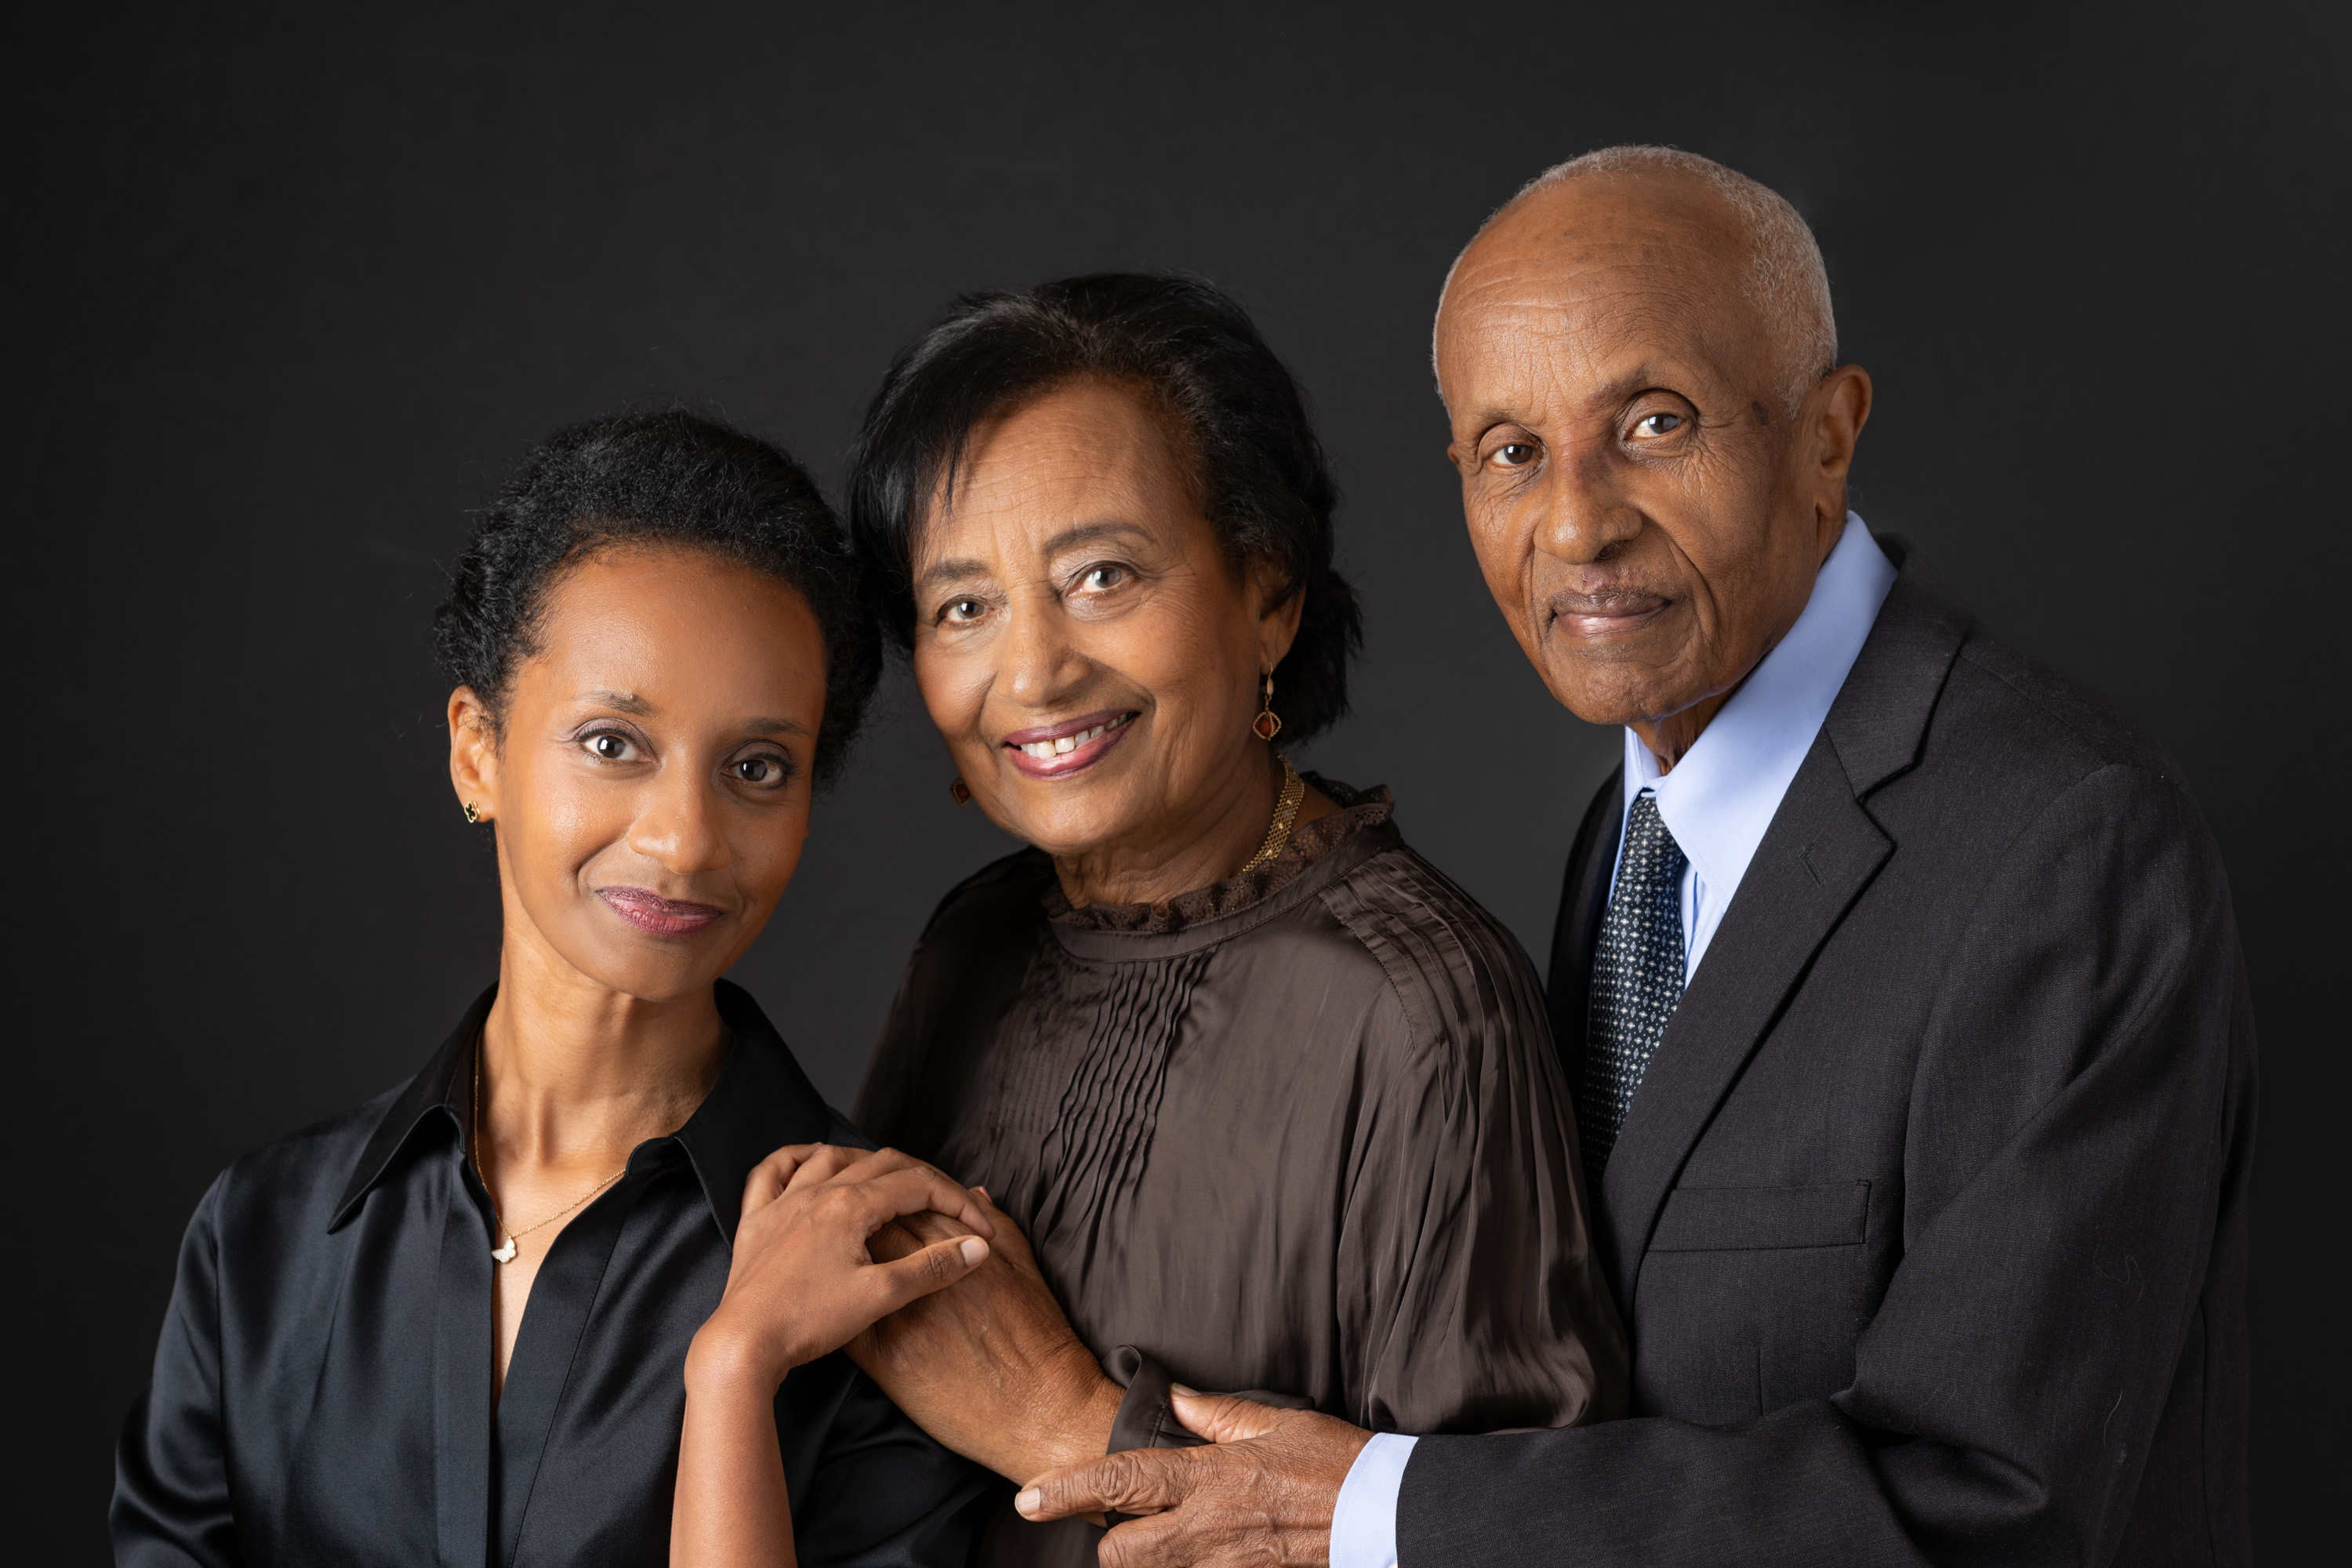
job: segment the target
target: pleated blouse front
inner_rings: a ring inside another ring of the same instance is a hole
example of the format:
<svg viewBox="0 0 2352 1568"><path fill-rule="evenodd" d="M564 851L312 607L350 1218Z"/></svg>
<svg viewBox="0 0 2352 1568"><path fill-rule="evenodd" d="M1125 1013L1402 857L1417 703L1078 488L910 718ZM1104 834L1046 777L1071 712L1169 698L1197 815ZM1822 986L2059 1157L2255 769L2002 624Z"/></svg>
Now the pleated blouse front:
<svg viewBox="0 0 2352 1568"><path fill-rule="evenodd" d="M1533 969L1512 936L1402 840L1386 795L1317 780L1346 810L1312 826L1276 866L1160 907L1069 910L1047 858L1033 851L994 864L948 895L912 956L856 1115L866 1132L986 1187L1030 1235L1045 1277L1097 1356L1130 1345L1194 1388L1276 1391L1375 1429L1421 1433L1568 1425L1622 1409L1624 1348L1588 1232L1568 1098Z"/></svg>

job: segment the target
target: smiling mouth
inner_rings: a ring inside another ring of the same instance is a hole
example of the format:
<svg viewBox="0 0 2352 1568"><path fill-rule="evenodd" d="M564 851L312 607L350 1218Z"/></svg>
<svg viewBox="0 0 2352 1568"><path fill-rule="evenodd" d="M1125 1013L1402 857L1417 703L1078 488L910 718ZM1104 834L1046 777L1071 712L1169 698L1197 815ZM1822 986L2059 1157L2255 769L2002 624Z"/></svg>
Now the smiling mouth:
<svg viewBox="0 0 2352 1568"><path fill-rule="evenodd" d="M1626 635L1647 627L1672 605L1674 601L1655 594L1636 590L1598 594L1562 592L1552 595L1549 602L1553 627L1581 639L1600 639Z"/></svg>
<svg viewBox="0 0 2352 1568"><path fill-rule="evenodd" d="M1038 778L1064 778L1094 765L1123 739L1136 710L1092 713L1057 725L1012 732L1002 742L1016 768L1027 776Z"/></svg>
<svg viewBox="0 0 2352 1568"><path fill-rule="evenodd" d="M726 911L716 907L689 901L668 900L642 888L620 886L595 889L598 896L623 920L650 935L669 938L692 936L716 923Z"/></svg>

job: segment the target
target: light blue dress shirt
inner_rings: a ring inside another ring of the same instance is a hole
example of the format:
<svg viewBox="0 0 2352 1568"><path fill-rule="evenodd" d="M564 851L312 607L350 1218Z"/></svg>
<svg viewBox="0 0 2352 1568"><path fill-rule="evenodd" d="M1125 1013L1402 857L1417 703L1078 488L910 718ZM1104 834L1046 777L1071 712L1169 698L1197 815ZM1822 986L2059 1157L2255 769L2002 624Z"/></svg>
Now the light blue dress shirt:
<svg viewBox="0 0 2352 1568"><path fill-rule="evenodd" d="M1659 816L1688 858L1681 888L1686 982L1695 973L1792 780L1860 651L1897 574L1856 514L1849 510L1841 538L1822 565L1806 607L1786 637L1759 664L1670 773L1662 773L1654 754L1631 729L1624 731L1622 814L1643 789L1654 791ZM1380 1433L1360 1452L1344 1482L1335 1510L1330 1547L1330 1568L1394 1568L1396 1501L1415 1436Z"/></svg>

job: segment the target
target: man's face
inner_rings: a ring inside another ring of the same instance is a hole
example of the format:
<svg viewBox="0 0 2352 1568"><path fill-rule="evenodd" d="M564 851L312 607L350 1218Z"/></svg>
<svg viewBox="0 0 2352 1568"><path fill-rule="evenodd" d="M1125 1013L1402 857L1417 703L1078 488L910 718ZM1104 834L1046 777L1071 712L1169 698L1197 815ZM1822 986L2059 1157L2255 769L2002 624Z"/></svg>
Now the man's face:
<svg viewBox="0 0 2352 1568"><path fill-rule="evenodd" d="M1868 378L1850 368L1817 387L1790 421L1762 321L1741 286L1746 253L1711 193L1661 180L1588 179L1538 194L1501 218L1463 258L1440 310L1437 362L1472 542L1490 590L1527 654L1559 700L1589 722L1636 725L1671 763L1715 709L1794 623L1843 521L1843 475L1868 403ZM1649 730L1687 731L1664 745Z"/></svg>

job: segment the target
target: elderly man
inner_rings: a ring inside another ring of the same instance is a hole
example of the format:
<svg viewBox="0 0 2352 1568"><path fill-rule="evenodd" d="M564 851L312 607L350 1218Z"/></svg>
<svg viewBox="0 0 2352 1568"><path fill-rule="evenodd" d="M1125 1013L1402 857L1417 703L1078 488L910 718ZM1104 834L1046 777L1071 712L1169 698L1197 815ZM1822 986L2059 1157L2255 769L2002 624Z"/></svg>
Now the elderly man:
<svg viewBox="0 0 2352 1568"><path fill-rule="evenodd" d="M2245 1514L2247 1188L2254 1104L2254 1037L2221 863L2173 763L2116 716L1978 629L1846 509L1845 479L1873 396L1865 372L1839 365L1826 277L1809 230L1777 195L1700 157L1620 147L1550 170L1491 220L1458 261L1441 302L1435 353L1472 538L1495 600L1554 695L1580 718L1625 726L1624 763L1587 811L1570 858L1551 960L1550 1007L1577 1112L1601 1240L1634 1347L1633 1418L1580 1429L1483 1436L1374 1436L1328 1417L1211 1398L1179 1405L1215 1447L1127 1452L1041 1479L1021 1500L1033 1517L1107 1507L1142 1516L1105 1538L1104 1563L2244 1563Z"/></svg>

